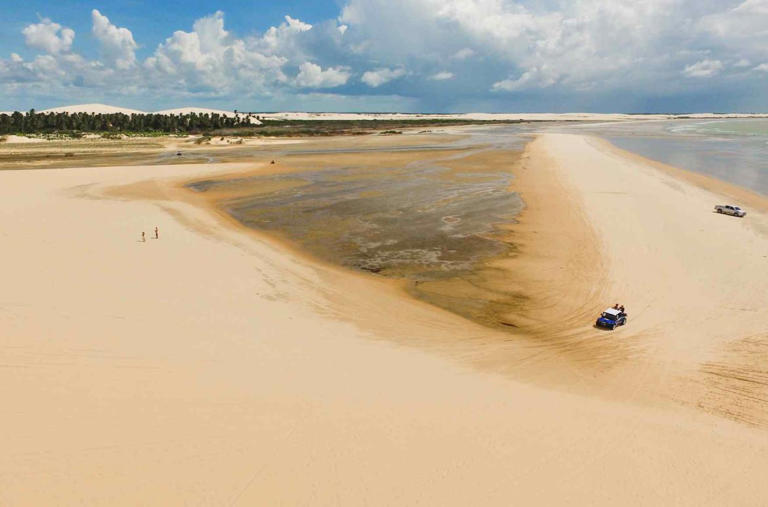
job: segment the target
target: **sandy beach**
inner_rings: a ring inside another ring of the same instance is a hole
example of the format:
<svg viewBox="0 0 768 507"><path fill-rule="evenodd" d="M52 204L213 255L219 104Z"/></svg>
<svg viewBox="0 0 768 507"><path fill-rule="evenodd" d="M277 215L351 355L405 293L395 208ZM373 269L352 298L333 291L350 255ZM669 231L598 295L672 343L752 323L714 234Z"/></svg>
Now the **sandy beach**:
<svg viewBox="0 0 768 507"><path fill-rule="evenodd" d="M175 505L407 505L614 504L760 505L768 496L765 472L768 468L768 330L765 323L768 241L765 198L749 194L749 216L741 220L714 214L711 207L744 190L634 157L590 136L542 134L529 144L516 167L513 186L527 206L507 232L521 249L513 256L493 263L526 302L505 317L516 329L506 334L413 298L396 283L317 262L262 234L245 230L180 185L207 177L268 171L267 159L239 163L101 167L0 171L0 234L4 261L0 266L0 393L5 407L0 435L0 505ZM616 301L627 305L631 324L611 334L591 327L599 311Z"/></svg>

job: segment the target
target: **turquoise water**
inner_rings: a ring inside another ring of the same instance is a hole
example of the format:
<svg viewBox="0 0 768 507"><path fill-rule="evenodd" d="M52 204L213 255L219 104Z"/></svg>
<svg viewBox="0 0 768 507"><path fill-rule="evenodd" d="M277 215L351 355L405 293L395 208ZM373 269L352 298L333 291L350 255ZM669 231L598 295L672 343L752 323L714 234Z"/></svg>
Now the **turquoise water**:
<svg viewBox="0 0 768 507"><path fill-rule="evenodd" d="M768 119L726 119L722 120L684 120L652 122L634 122L575 127L568 130L603 137L618 147L661 162L704 174L768 195Z"/></svg>
<svg viewBox="0 0 768 507"><path fill-rule="evenodd" d="M670 132L685 134L697 134L713 136L768 136L768 119L741 119L737 120L717 120L699 121L669 128Z"/></svg>

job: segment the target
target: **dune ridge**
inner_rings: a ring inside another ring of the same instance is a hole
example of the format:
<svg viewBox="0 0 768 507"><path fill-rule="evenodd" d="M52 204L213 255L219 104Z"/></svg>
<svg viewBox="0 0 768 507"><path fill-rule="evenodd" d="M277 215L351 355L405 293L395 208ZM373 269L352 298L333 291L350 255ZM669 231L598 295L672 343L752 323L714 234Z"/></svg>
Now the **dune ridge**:
<svg viewBox="0 0 768 507"><path fill-rule="evenodd" d="M497 113L477 112L455 113L412 113L390 112L373 113L361 112L309 112L291 111L279 112L239 111L239 113L253 113L272 120L319 120L330 121L379 120L409 120L440 119L490 121L620 121L690 119L741 118L763 118L768 117L767 113L701 113L679 114L653 113L632 114L626 113L588 113L584 112L564 113ZM93 103L61 106L38 111L42 113L64 112L73 113L83 112L99 114L121 113L126 114L187 114L193 112L200 114L206 113L233 116L235 111L193 106L174 107L156 111L145 111L117 106Z"/></svg>

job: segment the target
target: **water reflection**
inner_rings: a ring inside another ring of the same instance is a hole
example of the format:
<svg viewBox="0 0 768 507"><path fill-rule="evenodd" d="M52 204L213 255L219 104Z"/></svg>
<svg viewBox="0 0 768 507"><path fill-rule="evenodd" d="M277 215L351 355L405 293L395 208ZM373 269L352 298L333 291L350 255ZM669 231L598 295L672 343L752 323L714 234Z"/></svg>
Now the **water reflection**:
<svg viewBox="0 0 768 507"><path fill-rule="evenodd" d="M768 195L768 122L764 119L726 119L722 120L689 120L638 122L575 127L563 130L573 132L588 133L605 138L618 147L664 163L705 174Z"/></svg>

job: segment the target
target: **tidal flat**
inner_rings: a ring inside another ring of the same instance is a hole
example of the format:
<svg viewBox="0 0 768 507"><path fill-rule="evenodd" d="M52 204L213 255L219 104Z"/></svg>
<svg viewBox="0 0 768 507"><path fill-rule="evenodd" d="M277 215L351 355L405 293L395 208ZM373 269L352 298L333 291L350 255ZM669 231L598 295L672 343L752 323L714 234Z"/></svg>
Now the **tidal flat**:
<svg viewBox="0 0 768 507"><path fill-rule="evenodd" d="M191 182L188 187L200 194L209 195L216 204L244 225L285 241L320 260L348 268L402 281L413 296L491 327L509 327L507 316L518 305L520 297L515 290L505 289L498 284L498 267L491 268L489 263L496 258L514 256L516 248L504 226L512 223L524 206L519 196L510 190L514 166L519 162L523 141L515 135L500 136L496 132L493 138L480 136L472 141L440 146L354 150L321 150L285 152L276 164L253 174Z"/></svg>

